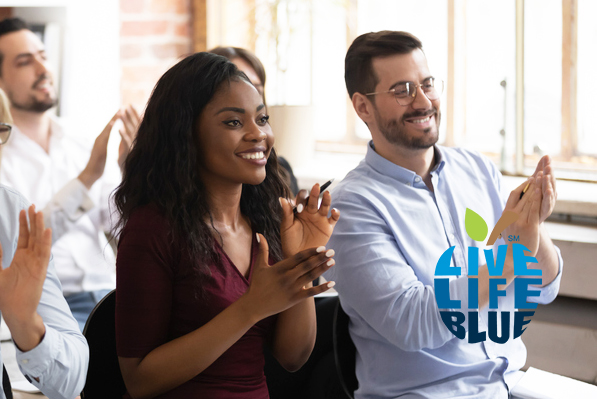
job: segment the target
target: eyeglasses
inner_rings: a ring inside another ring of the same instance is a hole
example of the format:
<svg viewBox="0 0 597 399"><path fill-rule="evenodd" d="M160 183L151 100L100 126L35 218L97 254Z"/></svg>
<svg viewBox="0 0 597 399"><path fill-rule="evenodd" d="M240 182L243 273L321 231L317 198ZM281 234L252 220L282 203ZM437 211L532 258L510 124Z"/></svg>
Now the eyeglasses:
<svg viewBox="0 0 597 399"><path fill-rule="evenodd" d="M5 123L1 123L0 121L0 145L1 145L5 144L8 140L10 136L12 129L12 125Z"/></svg>
<svg viewBox="0 0 597 399"><path fill-rule="evenodd" d="M420 86L424 93L429 100L438 100L442 93L444 88L444 82L440 79L431 78L426 79L422 84L417 84L413 82L403 82L398 84L392 89L388 91L380 92L366 93L365 95L369 96L386 93L393 93L398 104L402 106L407 106L414 102L417 94L417 88Z"/></svg>

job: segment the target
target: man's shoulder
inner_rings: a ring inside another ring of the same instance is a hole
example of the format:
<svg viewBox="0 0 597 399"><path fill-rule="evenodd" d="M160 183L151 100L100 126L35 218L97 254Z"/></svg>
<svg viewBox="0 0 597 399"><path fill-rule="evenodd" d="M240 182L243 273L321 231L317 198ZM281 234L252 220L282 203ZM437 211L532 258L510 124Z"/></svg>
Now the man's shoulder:
<svg viewBox="0 0 597 399"><path fill-rule="evenodd" d="M7 213L8 209L12 209L17 210L23 209L27 207L29 202L25 198L25 197L13 188L0 184L0 205L2 214L4 217Z"/></svg>
<svg viewBox="0 0 597 399"><path fill-rule="evenodd" d="M477 151L460 147L448 147L438 146L447 165L452 167L469 169L473 167L480 168L487 171L491 171L492 173L496 173L498 169L496 165L485 155Z"/></svg>

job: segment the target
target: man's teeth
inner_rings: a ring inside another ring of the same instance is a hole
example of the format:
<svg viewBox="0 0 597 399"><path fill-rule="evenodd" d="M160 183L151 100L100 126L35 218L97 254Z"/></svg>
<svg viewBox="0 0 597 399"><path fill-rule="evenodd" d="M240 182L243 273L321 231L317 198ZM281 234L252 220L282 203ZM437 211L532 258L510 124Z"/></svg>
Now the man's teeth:
<svg viewBox="0 0 597 399"><path fill-rule="evenodd" d="M431 116L429 116L423 119L412 120L412 123L424 123L428 121L429 121L429 120Z"/></svg>
<svg viewBox="0 0 597 399"><path fill-rule="evenodd" d="M241 157L244 159L260 159L264 158L264 153L262 152L256 152L254 153L247 153L241 154Z"/></svg>

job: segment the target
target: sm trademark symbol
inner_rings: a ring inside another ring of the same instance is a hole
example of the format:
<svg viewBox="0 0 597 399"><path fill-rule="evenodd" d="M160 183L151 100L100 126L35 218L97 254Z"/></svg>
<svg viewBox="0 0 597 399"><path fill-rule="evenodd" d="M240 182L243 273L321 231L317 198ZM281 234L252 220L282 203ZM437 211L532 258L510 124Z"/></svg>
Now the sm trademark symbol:
<svg viewBox="0 0 597 399"><path fill-rule="evenodd" d="M518 235L514 236L516 235L508 235L508 241L511 242L517 242L519 241L519 237Z"/></svg>

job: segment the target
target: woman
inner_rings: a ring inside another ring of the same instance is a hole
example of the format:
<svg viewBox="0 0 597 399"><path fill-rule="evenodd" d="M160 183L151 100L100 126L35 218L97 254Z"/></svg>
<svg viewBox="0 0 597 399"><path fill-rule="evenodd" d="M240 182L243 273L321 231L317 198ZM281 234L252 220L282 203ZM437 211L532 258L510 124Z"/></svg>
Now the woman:
<svg viewBox="0 0 597 399"><path fill-rule="evenodd" d="M198 53L184 59L165 73L157 84L150 99L132 151L126 161L123 182L114 195L119 214L121 232L117 259L116 326L119 362L128 393L133 397L188 398L268 398L263 368L263 345L268 344L278 361L289 370L297 370L307 359L314 344L316 328L313 295L326 291L333 283L312 287L309 282L333 265L333 251L324 247L340 214L336 209L327 218L332 196L326 192L318 209L319 185L314 186L307 201L299 200L296 218L286 197L287 189L279 175L272 134L261 96L243 72L223 57L207 53Z"/></svg>
<svg viewBox="0 0 597 399"><path fill-rule="evenodd" d="M226 57L236 65L241 71L245 73L250 80L261 95L266 105L264 88L266 80L265 68L256 55L246 49L235 47L216 47L209 52ZM297 180L288 161L282 157L278 157L278 161L282 169L284 179L289 186L293 195L297 195L299 191Z"/></svg>

